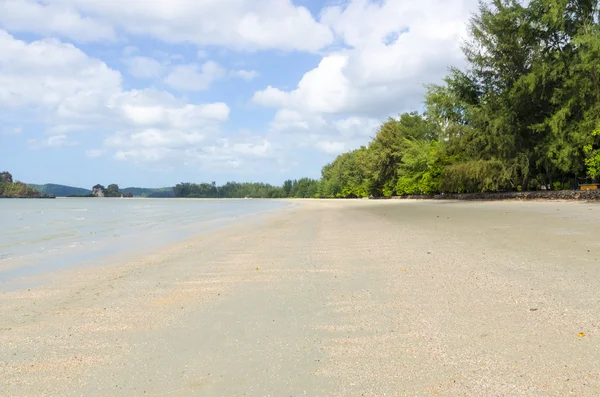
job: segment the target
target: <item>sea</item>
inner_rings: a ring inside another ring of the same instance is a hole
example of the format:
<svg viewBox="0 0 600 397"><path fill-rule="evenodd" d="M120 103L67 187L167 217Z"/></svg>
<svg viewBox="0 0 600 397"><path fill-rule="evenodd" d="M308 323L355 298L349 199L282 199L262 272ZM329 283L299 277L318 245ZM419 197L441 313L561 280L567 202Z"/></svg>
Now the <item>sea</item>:
<svg viewBox="0 0 600 397"><path fill-rule="evenodd" d="M195 199L89 198L58 198L54 199L0 199L0 291L13 289L28 285L32 278L79 266L100 266L108 261L122 261L145 252L149 253L204 232L209 232L215 228L275 210L291 204L285 201L253 199L227 199L217 200Z"/></svg>

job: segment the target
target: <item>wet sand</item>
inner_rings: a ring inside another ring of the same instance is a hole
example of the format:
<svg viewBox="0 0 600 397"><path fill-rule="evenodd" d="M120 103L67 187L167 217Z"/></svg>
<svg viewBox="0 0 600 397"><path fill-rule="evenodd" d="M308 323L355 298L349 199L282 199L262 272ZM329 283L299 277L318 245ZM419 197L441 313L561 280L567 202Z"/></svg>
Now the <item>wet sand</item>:
<svg viewBox="0 0 600 397"><path fill-rule="evenodd" d="M306 201L271 215L214 230L137 261L62 272L46 280L44 286L0 294L0 395L15 396L435 396L598 396L600 387L600 206L595 204L565 203L386 201Z"/></svg>

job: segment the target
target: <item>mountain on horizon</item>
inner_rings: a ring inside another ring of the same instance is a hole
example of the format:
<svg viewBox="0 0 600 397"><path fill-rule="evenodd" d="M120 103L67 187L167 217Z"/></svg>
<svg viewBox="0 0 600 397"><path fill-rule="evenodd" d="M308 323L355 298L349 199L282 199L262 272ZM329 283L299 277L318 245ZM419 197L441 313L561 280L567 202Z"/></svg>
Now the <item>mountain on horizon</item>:
<svg viewBox="0 0 600 397"><path fill-rule="evenodd" d="M92 194L92 190L88 189L57 184L27 184L27 185L43 194L54 195L58 197L77 196L86 196ZM134 197L164 198L169 197L174 197L173 189L172 187L158 188L149 188L129 187L121 190L123 193L132 193Z"/></svg>
<svg viewBox="0 0 600 397"><path fill-rule="evenodd" d="M91 189L87 189L69 186L56 184L42 184L44 185L36 184L27 184L31 187L43 194L47 194L54 195L58 197L75 196L75 195L80 196L90 195L92 193Z"/></svg>

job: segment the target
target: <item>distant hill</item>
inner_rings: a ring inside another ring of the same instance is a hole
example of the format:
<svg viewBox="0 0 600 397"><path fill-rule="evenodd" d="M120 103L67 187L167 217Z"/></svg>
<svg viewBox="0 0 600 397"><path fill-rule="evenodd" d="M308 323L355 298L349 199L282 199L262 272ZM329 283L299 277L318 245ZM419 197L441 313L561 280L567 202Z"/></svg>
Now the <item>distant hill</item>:
<svg viewBox="0 0 600 397"><path fill-rule="evenodd" d="M28 184L28 186L38 191L42 194L54 195L58 197L75 196L84 196L92 194L92 190L81 188L55 184L46 184L42 185L34 184ZM157 188L148 188L131 187L118 190L123 193L130 193L135 197L162 198L174 197L173 187Z"/></svg>
<svg viewBox="0 0 600 397"><path fill-rule="evenodd" d="M134 197L160 198L164 198L175 197L172 187L160 188L146 188L132 187L121 189L122 192L128 193L132 193Z"/></svg>
<svg viewBox="0 0 600 397"><path fill-rule="evenodd" d="M54 195L58 197L75 196L73 195L79 196L90 195L92 190L81 188L68 186L64 185L52 184L46 184L42 185L34 184L27 184L32 188L38 191L43 194Z"/></svg>

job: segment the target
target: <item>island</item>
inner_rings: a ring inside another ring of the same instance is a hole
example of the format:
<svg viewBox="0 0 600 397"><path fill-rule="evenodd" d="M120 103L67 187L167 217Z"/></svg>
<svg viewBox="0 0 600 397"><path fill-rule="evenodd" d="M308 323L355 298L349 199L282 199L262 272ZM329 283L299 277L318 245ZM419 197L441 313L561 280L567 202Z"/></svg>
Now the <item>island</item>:
<svg viewBox="0 0 600 397"><path fill-rule="evenodd" d="M24 183L19 181L14 181L11 173L5 171L0 173L0 198L55 198L55 195L43 194Z"/></svg>
<svg viewBox="0 0 600 397"><path fill-rule="evenodd" d="M134 195L130 192L124 192L120 191L118 184L110 184L106 189L103 185L97 184L92 189L92 196L99 197L125 197L130 198Z"/></svg>

